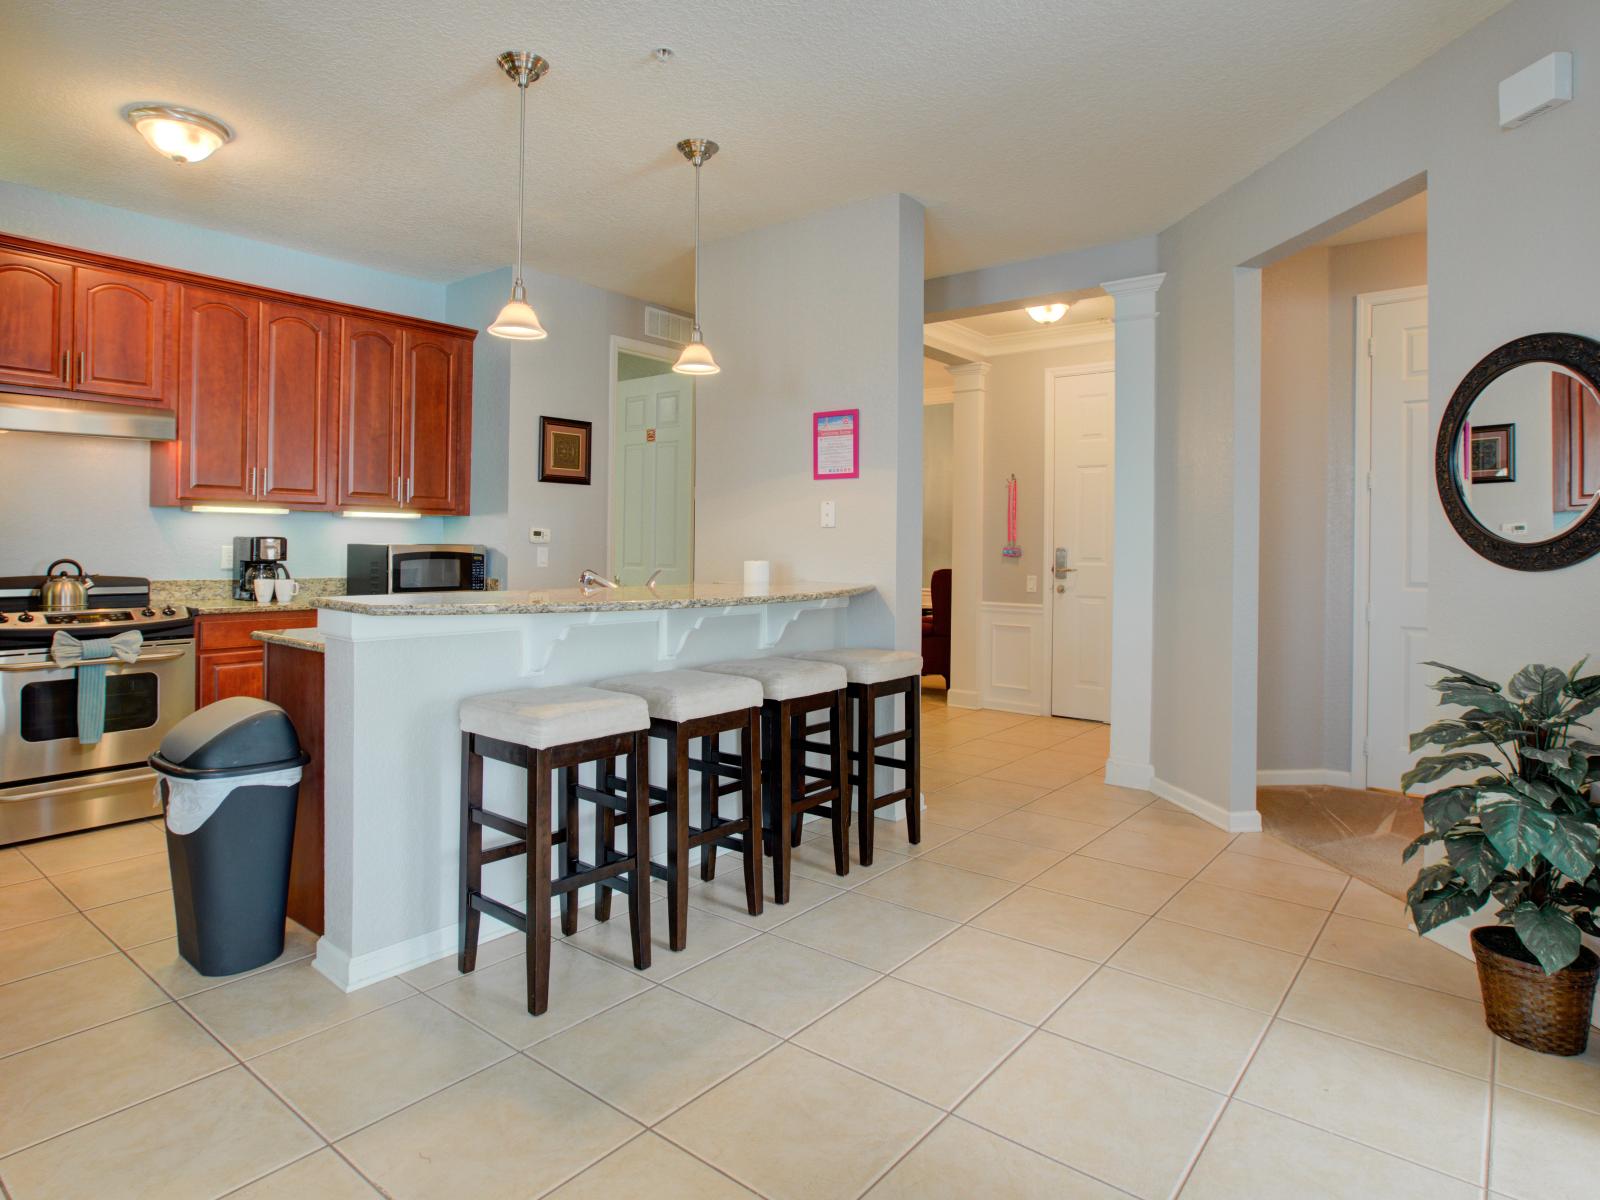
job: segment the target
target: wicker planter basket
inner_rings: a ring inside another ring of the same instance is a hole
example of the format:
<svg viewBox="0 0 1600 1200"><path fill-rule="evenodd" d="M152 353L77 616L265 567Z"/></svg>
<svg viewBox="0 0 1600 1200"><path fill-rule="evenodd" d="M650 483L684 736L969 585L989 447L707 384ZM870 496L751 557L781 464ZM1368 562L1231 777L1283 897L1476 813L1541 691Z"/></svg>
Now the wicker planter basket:
<svg viewBox="0 0 1600 1200"><path fill-rule="evenodd" d="M1572 964L1547 976L1508 926L1485 926L1472 930L1471 938L1485 1007L1487 1025L1493 1033L1516 1044L1546 1054L1573 1056L1583 1054L1587 1045L1600 965L1600 957L1585 946Z"/></svg>

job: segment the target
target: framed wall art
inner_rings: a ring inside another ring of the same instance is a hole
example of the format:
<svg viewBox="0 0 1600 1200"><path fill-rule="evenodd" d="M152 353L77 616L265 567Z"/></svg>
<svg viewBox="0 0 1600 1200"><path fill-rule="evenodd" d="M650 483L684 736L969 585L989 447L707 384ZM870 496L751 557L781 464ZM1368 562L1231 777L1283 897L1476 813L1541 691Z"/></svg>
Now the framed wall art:
<svg viewBox="0 0 1600 1200"><path fill-rule="evenodd" d="M587 485L591 484L592 454L592 422L541 416L538 481Z"/></svg>

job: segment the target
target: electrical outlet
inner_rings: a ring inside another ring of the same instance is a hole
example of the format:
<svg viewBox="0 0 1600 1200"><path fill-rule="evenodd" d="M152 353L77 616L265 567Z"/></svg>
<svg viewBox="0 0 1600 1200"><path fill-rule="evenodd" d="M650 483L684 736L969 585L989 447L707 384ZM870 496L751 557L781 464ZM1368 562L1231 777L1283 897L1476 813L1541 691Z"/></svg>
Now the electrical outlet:
<svg viewBox="0 0 1600 1200"><path fill-rule="evenodd" d="M536 567L548 567L549 563L549 551L547 547L543 546L539 546L536 551Z"/></svg>
<svg viewBox="0 0 1600 1200"><path fill-rule="evenodd" d="M825 528L836 528L836 514L835 501L825 500L821 502L820 515L820 527Z"/></svg>
<svg viewBox="0 0 1600 1200"><path fill-rule="evenodd" d="M222 544L219 548L219 568L225 570L231 570L234 564L232 548L231 544Z"/></svg>
<svg viewBox="0 0 1600 1200"><path fill-rule="evenodd" d="M529 542L535 544L548 544L552 541L550 528L545 527L534 526L529 528Z"/></svg>
<svg viewBox="0 0 1600 1200"><path fill-rule="evenodd" d="M1026 577L1026 592L1030 594L1038 593L1038 576L1031 574Z"/></svg>

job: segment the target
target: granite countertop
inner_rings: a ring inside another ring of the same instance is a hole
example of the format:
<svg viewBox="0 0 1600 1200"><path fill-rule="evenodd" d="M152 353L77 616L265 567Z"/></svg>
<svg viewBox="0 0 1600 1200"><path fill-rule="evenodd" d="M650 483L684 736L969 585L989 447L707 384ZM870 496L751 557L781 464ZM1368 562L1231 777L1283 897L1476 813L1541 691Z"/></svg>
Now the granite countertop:
<svg viewBox="0 0 1600 1200"><path fill-rule="evenodd" d="M325 653L324 633L314 628L258 631L251 634L253 639L262 642L320 653Z"/></svg>
<svg viewBox="0 0 1600 1200"><path fill-rule="evenodd" d="M510 590L476 593L448 592L395 595L319 597L311 602L318 608L364 615L399 616L531 614L674 609L791 603L861 595L875 590L873 585L796 582L753 587L738 583L697 583L686 585L660 585L652 590L641 586L585 591L581 589Z"/></svg>
<svg viewBox="0 0 1600 1200"><path fill-rule="evenodd" d="M232 595L233 581L224 579L164 580L151 582L151 599L154 606L170 605L191 608L196 616L237 614L253 612L273 613L311 610L317 598L343 594L345 586L344 578L308 578L299 580L302 588L290 602L264 604L251 600L237 600Z"/></svg>

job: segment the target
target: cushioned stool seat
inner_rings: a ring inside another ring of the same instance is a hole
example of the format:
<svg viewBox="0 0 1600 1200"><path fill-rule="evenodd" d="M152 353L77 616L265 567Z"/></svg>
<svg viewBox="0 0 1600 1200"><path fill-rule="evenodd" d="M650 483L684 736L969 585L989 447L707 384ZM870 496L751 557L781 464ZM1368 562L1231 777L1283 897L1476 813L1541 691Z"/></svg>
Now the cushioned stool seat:
<svg viewBox="0 0 1600 1200"><path fill-rule="evenodd" d="M921 676L922 656L914 652L868 648L849 648L798 653L795 657L799 659L830 663L843 667L850 684L877 684L912 676Z"/></svg>
<svg viewBox="0 0 1600 1200"><path fill-rule="evenodd" d="M764 658L727 661L703 667L706 672L739 676L759 682L766 701L786 701L841 690L846 686L847 680L843 668L833 664L777 656Z"/></svg>
<svg viewBox="0 0 1600 1200"><path fill-rule="evenodd" d="M638 696L646 702L650 719L680 723L706 717L760 707L763 700L762 686L754 679L729 674L695 670L668 670L659 672L618 677L600 681L599 688Z"/></svg>
<svg viewBox="0 0 1600 1200"><path fill-rule="evenodd" d="M532 689L522 689L469 697L461 702L459 718L462 731L541 750L615 735L647 730L650 722L649 708L643 699L626 693L579 686L561 686Z"/></svg>

